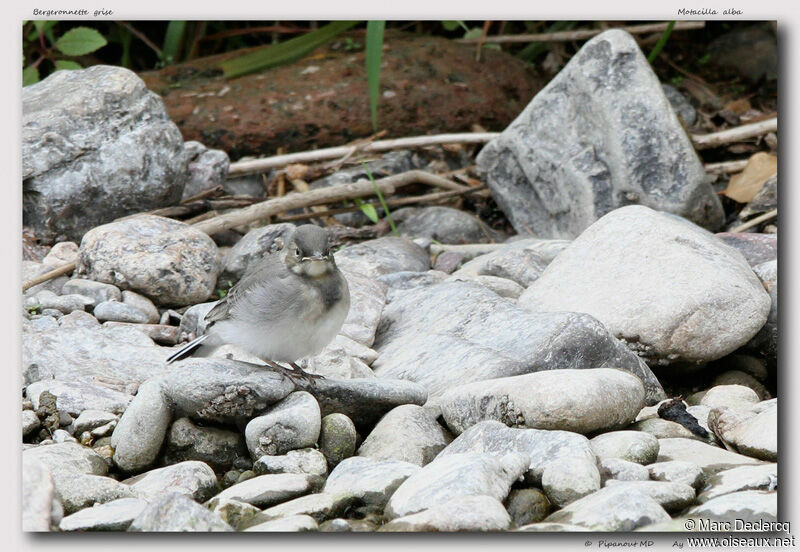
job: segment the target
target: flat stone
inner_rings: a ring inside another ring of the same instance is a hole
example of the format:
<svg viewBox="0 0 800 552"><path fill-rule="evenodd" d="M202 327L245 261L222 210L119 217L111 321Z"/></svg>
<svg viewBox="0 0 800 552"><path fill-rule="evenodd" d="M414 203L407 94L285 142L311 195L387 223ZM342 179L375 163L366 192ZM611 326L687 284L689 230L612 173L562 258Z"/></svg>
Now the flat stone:
<svg viewBox="0 0 800 552"><path fill-rule="evenodd" d="M187 181L183 191L182 200L185 200L209 189L224 185L230 165L230 160L227 154L223 151L215 149L209 149L201 143L196 141L186 141L184 146L188 156Z"/></svg>
<svg viewBox="0 0 800 552"><path fill-rule="evenodd" d="M691 462L701 468L707 477L720 471L744 465L750 465L761 464L761 461L711 445L694 440L679 438L659 439L659 454L656 462L676 460Z"/></svg>
<svg viewBox="0 0 800 552"><path fill-rule="evenodd" d="M396 518L380 528L379 532L447 532L466 531L473 532L502 531L510 528L512 521L502 503L492 496L460 496L447 501L418 513Z"/></svg>
<svg viewBox="0 0 800 552"><path fill-rule="evenodd" d="M93 409L82 410L80 415L74 420L73 425L74 433L79 435L86 431L91 431L97 428L118 420L120 417L113 413L101 410Z"/></svg>
<svg viewBox="0 0 800 552"><path fill-rule="evenodd" d="M223 472L231 468L238 458L246 458L248 454L244 437L241 433L227 429L208 426L199 426L191 422L190 418L182 417L173 422L167 434L164 455L164 461L168 464L174 464L189 460L197 460L205 463L216 471Z"/></svg>
<svg viewBox="0 0 800 552"><path fill-rule="evenodd" d="M232 499L251 504L260 508L265 508L312 492L319 482L316 476L296 474L270 474L253 477L227 488L212 498L208 505L213 508L215 504L223 500Z"/></svg>
<svg viewBox="0 0 800 552"><path fill-rule="evenodd" d="M496 293L501 297L513 300L515 300L524 292L524 288L512 280L493 276L481 275L474 278L474 281Z"/></svg>
<svg viewBox="0 0 800 552"><path fill-rule="evenodd" d="M637 431L615 431L595 436L590 442L595 455L601 460L612 458L617 458L644 465L651 464L657 458L659 446L657 438L649 434Z"/></svg>
<svg viewBox="0 0 800 552"><path fill-rule="evenodd" d="M126 485L110 477L87 474L75 474L71 477L64 477L59 480L58 491L65 515L68 515L96 504L100 504L124 498L135 498L136 494Z"/></svg>
<svg viewBox="0 0 800 552"><path fill-rule="evenodd" d="M38 305L40 310L45 311L55 310L63 314L67 314L76 311L82 311L93 304L93 299L80 295L75 294L65 295L57 295L47 290L42 290L36 294L34 298L28 298L25 306L29 305L33 306Z"/></svg>
<svg viewBox="0 0 800 552"><path fill-rule="evenodd" d="M452 437L426 409L416 405L403 405L395 408L382 417L358 449L358 455L379 460L399 460L422 466L428 463L452 441Z"/></svg>
<svg viewBox="0 0 800 552"><path fill-rule="evenodd" d="M658 481L665 481L686 484L698 490L705 482L705 477L701 468L692 461L670 461L651 463L647 468L652 479Z"/></svg>
<svg viewBox="0 0 800 552"><path fill-rule="evenodd" d="M601 488L601 478L598 470L594 462L578 456L568 456L557 462L552 462L546 466L542 473L541 485L550 502L559 509L583 497L596 492Z"/></svg>
<svg viewBox="0 0 800 552"><path fill-rule="evenodd" d="M26 199L23 203L23 220L39 238L51 242L60 235L76 240L90 229L120 217L178 203L184 186L187 161L181 134L168 115L160 96L149 90L136 74L126 68L98 65L81 70L57 72L23 90L22 154Z"/></svg>
<svg viewBox="0 0 800 552"><path fill-rule="evenodd" d="M119 301L122 297L120 289L114 285L95 281L78 278L74 278L67 281L61 289L61 293L66 294L76 294L88 297L93 300L95 305L107 301L114 300Z"/></svg>
<svg viewBox="0 0 800 552"><path fill-rule="evenodd" d="M57 409L66 412L76 417L85 410L98 410L107 411L118 414L124 411L133 398L130 394L118 392L108 388L86 383L55 380L42 380L29 385L26 390L27 397L32 400L35 409L39 409L39 397L43 391L47 391L57 397Z"/></svg>
<svg viewBox="0 0 800 552"><path fill-rule="evenodd" d="M236 530L244 528L254 517L262 511L259 508L247 503L232 499L217 500L210 509L221 517L227 523Z"/></svg>
<svg viewBox="0 0 800 552"><path fill-rule="evenodd" d="M345 271L359 273L372 278L395 272L406 271L424 271L430 269L430 260L426 251L409 239L390 236L367 241L354 245L348 246L336 252L335 257L337 264Z"/></svg>
<svg viewBox="0 0 800 552"><path fill-rule="evenodd" d="M95 306L93 313L96 318L101 321L110 321L140 324L148 323L151 319L145 312L129 304L123 303L116 301L105 301Z"/></svg>
<svg viewBox="0 0 800 552"><path fill-rule="evenodd" d="M342 267L342 273L347 281L350 294L350 309L340 331L341 335L345 336L367 347L372 347L375 338L375 334L386 299L386 285L372 277L365 274L348 269L346 265Z"/></svg>
<svg viewBox="0 0 800 552"><path fill-rule="evenodd" d="M700 404L710 409L718 407L743 408L747 408L759 402L760 400L756 392L750 388L740 385L718 385L708 390L701 399Z"/></svg>
<svg viewBox="0 0 800 552"><path fill-rule="evenodd" d="M253 525L271 519L283 518L296 515L307 515L319 522L343 515L347 509L355 503L355 497L347 493L334 494L322 492L296 498L271 507L264 510L248 524Z"/></svg>
<svg viewBox="0 0 800 552"><path fill-rule="evenodd" d="M217 247L208 235L184 223L167 218L150 215L139 215L134 217L95 227L83 236L76 273L82 277L111 284L143 294L159 305L181 306L205 301L214 291L218 272L216 260Z"/></svg>
<svg viewBox="0 0 800 552"><path fill-rule="evenodd" d="M292 450L283 455L274 456L268 455L262 456L255 461L253 465L253 470L258 474L266 474L289 473L305 474L321 476L326 476L328 472L326 460L322 453L315 449L310 448L308 449Z"/></svg>
<svg viewBox="0 0 800 552"><path fill-rule="evenodd" d="M153 324L158 324L161 316L157 308L153 302L145 296L129 290L124 290L122 293L122 302L144 313L147 317L146 323Z"/></svg>
<svg viewBox="0 0 800 552"><path fill-rule="evenodd" d="M121 498L102 504L96 504L90 508L86 508L63 518L59 525L60 531L125 531L136 517L144 510L148 503L144 500L137 498Z"/></svg>
<svg viewBox="0 0 800 552"><path fill-rule="evenodd" d="M632 36L622 30L608 30L588 41L503 133L483 148L477 158L493 197L519 233L530 232L548 238L570 238L578 235L596 220L616 208L635 203L674 213L714 230L723 223L724 213L720 202L714 193L699 158L664 93L660 82Z"/></svg>
<svg viewBox="0 0 800 552"><path fill-rule="evenodd" d="M244 529L245 532L299 532L316 531L318 528L318 524L311 516L303 515L297 515L283 518L270 520Z"/></svg>
<svg viewBox="0 0 800 552"><path fill-rule="evenodd" d="M127 531L136 532L229 532L234 530L215 513L197 503L180 493L167 493L150 503L133 521Z"/></svg>
<svg viewBox="0 0 800 552"><path fill-rule="evenodd" d="M422 237L430 238L445 244L486 243L492 241L493 232L476 217L462 210L449 207L431 206L432 207L413 208L406 211L402 221L396 226L400 235L413 238Z"/></svg>
<svg viewBox="0 0 800 552"><path fill-rule="evenodd" d="M181 493L195 501L202 502L214 495L218 490L217 478L213 470L205 463L198 461L187 461L149 471L123 481L139 497L151 502L159 498L166 493Z"/></svg>
<svg viewBox="0 0 800 552"><path fill-rule="evenodd" d="M384 515L389 519L405 516L440 505L454 498L475 495L486 495L500 501L505 499L512 485L526 470L530 462L526 454L512 453L502 456L496 456L484 453L462 453L444 456L436 459L405 480L389 499Z"/></svg>
<svg viewBox="0 0 800 552"><path fill-rule="evenodd" d="M714 408L709 415L708 421L717 436L726 444L733 447L741 453L758 459L770 461L778 461L778 416L777 399L755 405L749 410L739 410L722 407Z"/></svg>
<svg viewBox="0 0 800 552"><path fill-rule="evenodd" d="M744 466L719 472L708 479L697 499L698 503L704 503L726 494L749 490L770 491L776 490L778 486L778 472L777 463L754 466Z"/></svg>
<svg viewBox="0 0 800 552"><path fill-rule="evenodd" d="M599 368L595 369L549 370L523 375L471 383L453 388L442 395L440 401L443 417L452 431L457 435L480 421L495 420L514 427L572 431L579 433L618 429L626 426L632 422L645 403L645 395L641 380L621 370Z"/></svg>
<svg viewBox="0 0 800 552"><path fill-rule="evenodd" d="M655 523L669 521L671 517L658 503L649 496L638 490L632 490L621 484L616 486L607 487L573 502L564 508L552 514L545 519L545 523L561 523L579 525L595 531L631 531L637 528Z"/></svg>
<svg viewBox="0 0 800 552"><path fill-rule="evenodd" d="M770 304L769 296L741 254L706 231L682 219L641 206L628 206L613 211L594 224L573 241L545 270L542 275L519 299L519 305L534 312L571 311L590 314L604 324L609 331L650 363L665 365L681 362L698 364L723 357L748 342L766 322Z"/></svg>
<svg viewBox="0 0 800 552"><path fill-rule="evenodd" d="M717 521L728 521L732 523L740 522L771 522L778 521L777 514L777 492L772 492L753 490L746 490L722 495L690 509L686 515L710 519Z"/></svg>
<svg viewBox="0 0 800 552"><path fill-rule="evenodd" d="M492 252L478 256L462 265L460 269L453 273L453 277L486 275L507 278L526 288L538 279L541 274L552 259L552 252L539 252L545 245L552 249L556 247L564 248L569 244L569 240L541 240L533 238L518 241Z"/></svg>
<svg viewBox="0 0 800 552"><path fill-rule="evenodd" d="M248 448L253 459L266 455L280 455L292 450L314 446L319 438L321 421L319 405L312 395L303 391L292 393L249 422L244 430Z"/></svg>
<svg viewBox="0 0 800 552"><path fill-rule="evenodd" d="M383 508L400 485L413 474L420 470L419 466L407 462L392 460L376 460L360 457L351 457L339 463L329 476L322 491L329 494L349 494L362 500L367 504Z"/></svg>
<svg viewBox="0 0 800 552"><path fill-rule="evenodd" d="M415 272L405 271L387 274L379 277L376 280L387 285L386 294L386 303L389 303L399 296L412 289L441 283L447 279L447 273L440 270L430 270L422 272Z"/></svg>
<svg viewBox="0 0 800 552"><path fill-rule="evenodd" d="M319 434L319 450L323 453L330 467L334 467L344 459L350 457L355 453L356 443L358 436L354 424L345 414L333 413L322 418L321 426Z"/></svg>
<svg viewBox="0 0 800 552"><path fill-rule="evenodd" d="M298 364L307 372L328 378L339 379L369 378L374 376L369 366L377 357L377 353L368 347L341 334L335 337L320 353L311 358L299 360Z"/></svg>
<svg viewBox="0 0 800 552"><path fill-rule="evenodd" d="M608 487L614 488L618 487L634 491L638 491L650 497L658 503L668 512L678 512L690 506L695 501L695 491L693 487L680 483L661 481L623 481L609 480Z"/></svg>
<svg viewBox="0 0 800 552"><path fill-rule="evenodd" d="M586 315L566 312L554 313L530 313L478 284L470 282L447 282L442 284L411 289L395 299L384 308L373 348L380 354L371 367L379 378L400 378L416 382L427 388L431 398L435 398L456 385L561 368L590 368L613 367L631 372L644 382L648 401L656 402L664 397L663 390L655 377L646 366L595 319Z"/></svg>
<svg viewBox="0 0 800 552"><path fill-rule="evenodd" d="M62 482L78 474L99 475L107 475L108 466L101 456L89 448L72 442L39 446L23 451L23 463L29 458L34 458L44 463L51 472L57 490Z"/></svg>
<svg viewBox="0 0 800 552"><path fill-rule="evenodd" d="M760 264L777 259L778 253L778 249L777 236L772 234L742 233L734 233L725 232L716 234L717 237L729 245L740 251L750 265L754 267Z"/></svg>

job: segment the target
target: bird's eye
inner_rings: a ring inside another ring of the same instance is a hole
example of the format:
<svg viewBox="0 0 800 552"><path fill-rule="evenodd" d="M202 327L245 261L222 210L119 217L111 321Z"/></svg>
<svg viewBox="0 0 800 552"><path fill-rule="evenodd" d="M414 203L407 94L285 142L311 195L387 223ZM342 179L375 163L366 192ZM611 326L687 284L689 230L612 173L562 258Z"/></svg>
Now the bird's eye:
<svg viewBox="0 0 800 552"><path fill-rule="evenodd" d="M299 257L301 256L301 252L299 248L296 247L294 252L297 257Z"/></svg>

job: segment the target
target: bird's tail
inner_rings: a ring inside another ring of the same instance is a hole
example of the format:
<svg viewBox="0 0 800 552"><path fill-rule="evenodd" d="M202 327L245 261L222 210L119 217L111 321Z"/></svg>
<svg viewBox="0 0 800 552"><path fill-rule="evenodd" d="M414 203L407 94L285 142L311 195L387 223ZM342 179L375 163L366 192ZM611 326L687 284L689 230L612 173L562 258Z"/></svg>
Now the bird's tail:
<svg viewBox="0 0 800 552"><path fill-rule="evenodd" d="M202 335L188 343L166 359L166 364L170 364L175 361L185 358L192 355L203 343L208 337L208 335Z"/></svg>

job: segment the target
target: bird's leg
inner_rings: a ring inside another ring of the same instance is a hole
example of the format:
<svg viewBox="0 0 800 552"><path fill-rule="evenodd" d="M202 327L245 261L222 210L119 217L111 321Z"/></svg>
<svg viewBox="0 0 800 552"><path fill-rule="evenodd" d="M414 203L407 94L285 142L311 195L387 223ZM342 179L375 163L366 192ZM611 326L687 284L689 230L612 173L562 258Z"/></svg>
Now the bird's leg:
<svg viewBox="0 0 800 552"><path fill-rule="evenodd" d="M306 378L309 382L315 379L326 379L322 376L317 374L312 374L305 371L294 362L289 362L293 372L297 374L299 378L300 377Z"/></svg>
<svg viewBox="0 0 800 552"><path fill-rule="evenodd" d="M296 374L294 370L286 368L280 365L273 361L266 359L261 359L271 368L275 371L283 375L292 381L297 386L297 381L295 378L303 376Z"/></svg>

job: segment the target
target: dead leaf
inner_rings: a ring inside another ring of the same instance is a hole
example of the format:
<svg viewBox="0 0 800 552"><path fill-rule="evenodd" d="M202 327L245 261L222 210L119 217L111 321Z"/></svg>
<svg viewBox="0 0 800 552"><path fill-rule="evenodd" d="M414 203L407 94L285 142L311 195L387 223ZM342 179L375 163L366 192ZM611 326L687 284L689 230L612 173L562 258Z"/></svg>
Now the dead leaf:
<svg viewBox="0 0 800 552"><path fill-rule="evenodd" d="M729 102L724 105L723 109L730 111L740 116L753 108L747 98L742 98L740 99Z"/></svg>
<svg viewBox="0 0 800 552"><path fill-rule="evenodd" d="M731 177L729 184L723 194L731 199L740 203L747 203L751 201L756 194L763 186L766 180L777 173L777 157L773 155L763 152L759 152L750 157L746 166L742 172Z"/></svg>
<svg viewBox="0 0 800 552"><path fill-rule="evenodd" d="M300 180L305 178L308 174L310 169L308 165L302 164L291 164L286 166L285 170L287 176L290 181L295 180Z"/></svg>

